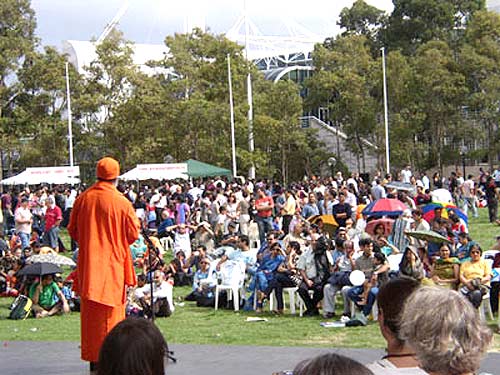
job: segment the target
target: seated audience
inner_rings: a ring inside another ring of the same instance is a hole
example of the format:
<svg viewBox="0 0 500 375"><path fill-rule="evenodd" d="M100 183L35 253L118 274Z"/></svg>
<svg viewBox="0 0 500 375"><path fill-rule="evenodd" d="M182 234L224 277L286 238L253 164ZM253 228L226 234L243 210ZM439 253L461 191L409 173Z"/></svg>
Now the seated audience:
<svg viewBox="0 0 500 375"><path fill-rule="evenodd" d="M157 316L162 317L168 317L173 313L175 308L173 302L173 289L172 284L166 281L163 272L160 270L156 270L153 275L153 300L151 303L151 284L147 283L141 288L136 289L135 296L139 301L139 303L143 310L145 316L150 317L153 313Z"/></svg>
<svg viewBox="0 0 500 375"><path fill-rule="evenodd" d="M402 259L400 265L400 275L410 277L416 280L421 281L425 275L424 268L418 253L418 249L414 246L408 246L405 251Z"/></svg>
<svg viewBox="0 0 500 375"><path fill-rule="evenodd" d="M486 260L481 258L482 250L479 245L475 244L470 248L470 256L471 260L462 263L460 269L460 281L461 285L460 292L466 296L476 309L481 305L483 295L487 293L490 285L491 275L491 266Z"/></svg>
<svg viewBox="0 0 500 375"><path fill-rule="evenodd" d="M41 318L54 315L62 312L69 313L70 309L68 302L54 280L53 275L43 275L40 282L36 282L30 286L29 295L33 303L32 309L36 318Z"/></svg>
<svg viewBox="0 0 500 375"><path fill-rule="evenodd" d="M451 250L448 244L442 243L440 249L440 258L436 259L431 268L430 280L426 278L423 283L426 284L432 284L450 289L456 289L459 282L459 277L460 261L456 258L450 256Z"/></svg>

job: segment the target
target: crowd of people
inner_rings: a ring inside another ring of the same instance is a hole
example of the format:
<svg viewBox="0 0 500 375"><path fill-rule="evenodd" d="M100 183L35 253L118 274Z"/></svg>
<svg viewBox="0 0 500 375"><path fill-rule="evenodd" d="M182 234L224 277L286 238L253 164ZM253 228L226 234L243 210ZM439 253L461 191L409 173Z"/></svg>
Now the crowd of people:
<svg viewBox="0 0 500 375"><path fill-rule="evenodd" d="M229 181L217 177L192 182L170 181L154 185L118 184L118 190L130 203L146 231L129 248L137 273L138 286L129 288L126 313L133 316L170 316L174 311L173 290L175 286L192 285L192 292L185 298L202 306L215 306L215 285L225 282L241 269L245 300L235 301L246 309L261 312L272 298L276 298L275 315L284 314L283 290L294 287L306 307L305 317L321 315L330 320L337 315L336 295L341 294L343 302L340 320L347 325L366 325L376 303L379 318L395 308L383 304L382 291L394 279L405 277L421 285L441 288L452 296L459 295L468 300L472 309L479 308L486 294L490 294L492 310L498 309L498 281L492 279L492 269L500 267L500 252L490 260L484 259L481 246L469 236L467 212L477 217L478 207L487 206L491 223L498 223L497 212L500 183L500 171L465 178L455 171L445 180L437 172L431 179L424 173L416 177L408 165L393 179L390 174L363 178L355 173L345 178L340 172L329 178L311 178L285 186L269 180ZM78 243L72 239L70 249L59 238L60 228L67 226L75 200L85 188L43 187L33 191L27 189L7 191L1 195L3 232L0 242L0 291L5 295L27 294L34 302L34 315L38 318L69 311L78 297L70 285L78 273L78 265L66 281L48 274L40 279L19 277L17 272L30 262L30 256L36 254L68 252L78 261ZM367 210L368 204L388 198L399 201L403 208L394 211L378 213ZM429 235L425 239L411 234L424 231ZM415 348L408 328L406 340ZM359 282L350 277L357 272L362 277ZM500 236L492 249L500 250ZM398 333L390 323L387 330Z"/></svg>

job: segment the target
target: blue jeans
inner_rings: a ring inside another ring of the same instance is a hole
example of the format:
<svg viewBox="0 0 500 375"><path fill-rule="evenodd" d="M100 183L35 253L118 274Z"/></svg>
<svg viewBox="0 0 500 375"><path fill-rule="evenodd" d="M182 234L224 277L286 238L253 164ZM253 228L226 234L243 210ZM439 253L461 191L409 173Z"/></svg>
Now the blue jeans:
<svg viewBox="0 0 500 375"><path fill-rule="evenodd" d="M372 287L368 295L366 305L362 306L358 306L362 311L365 316L369 316L373 306L374 302L375 303L378 292L378 287ZM361 295L363 292L363 286L357 286L352 288L347 292L348 298L356 303L361 300Z"/></svg>
<svg viewBox="0 0 500 375"><path fill-rule="evenodd" d="M16 234L19 236L21 243L21 248L24 249L27 247L29 248L30 246L30 235L29 233L19 232Z"/></svg>
<svg viewBox="0 0 500 375"><path fill-rule="evenodd" d="M256 215L255 220L257 223L259 231L259 238L261 246L265 241L266 239L266 234L271 231L272 231L272 217L263 217L257 216Z"/></svg>
<svg viewBox="0 0 500 375"><path fill-rule="evenodd" d="M43 242L43 243L47 245L53 249L58 248L58 236L60 229L59 227L55 226L54 225L49 231L44 233Z"/></svg>

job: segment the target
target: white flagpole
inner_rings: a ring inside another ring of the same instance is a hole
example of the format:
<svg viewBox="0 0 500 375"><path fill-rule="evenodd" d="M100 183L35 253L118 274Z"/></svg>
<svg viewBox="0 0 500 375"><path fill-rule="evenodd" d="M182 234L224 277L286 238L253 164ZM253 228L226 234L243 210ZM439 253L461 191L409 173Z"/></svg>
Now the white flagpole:
<svg viewBox="0 0 500 375"><path fill-rule="evenodd" d="M72 167L74 166L73 151L73 146L72 125L72 121L71 100L70 93L69 78L69 74L68 63L67 61L65 65L66 77L67 100L68 122L68 129L69 151L69 156L70 166Z"/></svg>
<svg viewBox="0 0 500 375"><path fill-rule="evenodd" d="M227 56L228 74L229 93L230 111L231 133L232 160L232 167L233 177L237 177L236 149L235 142L235 135L234 112L233 96L232 87L232 80L230 60L230 55L228 52Z"/></svg>
<svg viewBox="0 0 500 375"><path fill-rule="evenodd" d="M385 60L385 47L381 47L382 57L383 81L384 108L384 113L385 135L386 157L386 173L390 174L390 161L389 138L389 133L388 114L387 91L386 69Z"/></svg>
<svg viewBox="0 0 500 375"><path fill-rule="evenodd" d="M249 151L253 156L254 150L254 145L253 122L253 108L252 87L252 83L250 71L250 65L248 67L249 69L247 77L247 89L248 111L247 115L248 119L248 137ZM247 64L251 64L250 63L248 57L248 51L249 47L248 45L249 27L247 18L246 1L244 0L244 11L245 33L245 53ZM252 160L251 166L249 170L249 178L255 179L255 166Z"/></svg>

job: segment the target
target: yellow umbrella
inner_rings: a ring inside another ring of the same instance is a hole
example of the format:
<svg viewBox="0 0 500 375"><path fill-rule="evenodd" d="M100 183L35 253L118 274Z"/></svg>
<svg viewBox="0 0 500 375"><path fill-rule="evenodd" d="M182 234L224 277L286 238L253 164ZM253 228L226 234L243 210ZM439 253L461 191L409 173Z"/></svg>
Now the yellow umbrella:
<svg viewBox="0 0 500 375"><path fill-rule="evenodd" d="M339 225L336 221L333 215L316 215L312 216L307 219L311 224L315 224L319 226L323 232L325 232L329 234L331 239L332 238L333 238L335 234L336 230L339 226Z"/></svg>

